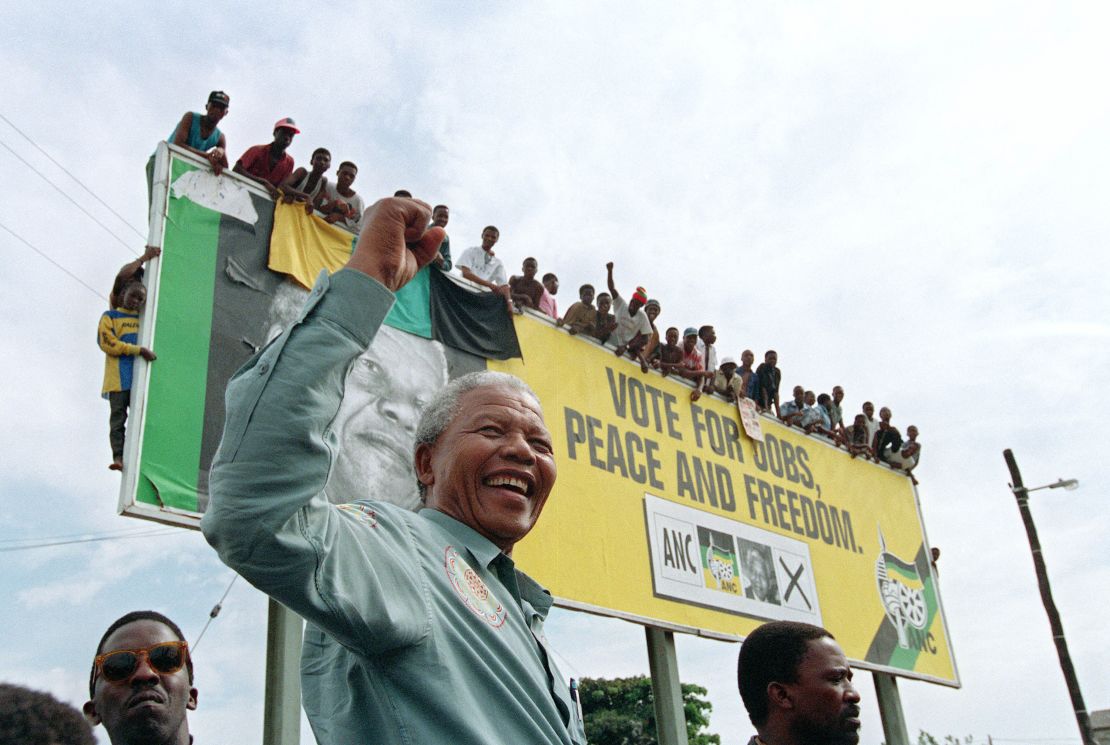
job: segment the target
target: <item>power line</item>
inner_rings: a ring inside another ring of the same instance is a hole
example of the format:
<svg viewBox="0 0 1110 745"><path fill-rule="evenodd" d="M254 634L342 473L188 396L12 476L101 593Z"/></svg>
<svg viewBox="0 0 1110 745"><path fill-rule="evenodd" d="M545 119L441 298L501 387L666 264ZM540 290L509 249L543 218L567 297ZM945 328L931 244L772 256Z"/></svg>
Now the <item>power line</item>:
<svg viewBox="0 0 1110 745"><path fill-rule="evenodd" d="M112 231L50 179L35 168L1 139L0 144L77 207L130 251L137 255L142 255ZM9 233L95 294L100 300L107 300L106 296L74 274L0 221L0 227ZM62 166L1 113L0 118L30 142L83 188L91 194L93 193L71 173ZM122 216L94 194L95 198L141 237L141 233L127 222ZM214 302L212 308L230 312L227 307ZM251 344L253 351L257 352L258 347ZM164 210L161 216L169 218Z"/></svg>
<svg viewBox="0 0 1110 745"><path fill-rule="evenodd" d="M575 677L581 679L581 675L578 669L566 658L552 647L547 647L548 651L549 651L562 662L562 669L567 670Z"/></svg>
<svg viewBox="0 0 1110 745"><path fill-rule="evenodd" d="M23 243L59 269L88 289L99 299L103 301L107 300L106 296L102 294L75 274L56 261L44 252L32 244L24 238L6 226L4 223L0 222L0 229L4 230Z"/></svg>
<svg viewBox="0 0 1110 745"><path fill-rule="evenodd" d="M4 141L0 140L0 145L7 149L10 153L61 194L97 224L116 239L123 246L136 255L141 255L133 248L123 239L102 222L88 210L69 195L48 177L41 172L21 156Z"/></svg>
<svg viewBox="0 0 1110 745"><path fill-rule="evenodd" d="M161 528L142 532L119 536L102 536L68 540L54 541L18 546L0 547L0 553L21 551L40 548L114 540L170 534L180 532L179 528Z"/></svg>
<svg viewBox="0 0 1110 745"><path fill-rule="evenodd" d="M0 112L0 118L25 139L56 166L65 173L82 188L134 232L145 242L146 237L143 233L128 222L126 218L117 212L79 179L41 147L30 137Z"/></svg>
<svg viewBox="0 0 1110 745"><path fill-rule="evenodd" d="M198 647L200 642L212 621L217 617L222 609L222 605L239 576L238 574L235 574L225 590L221 598L209 613L209 618L191 648L194 653Z"/></svg>
<svg viewBox="0 0 1110 745"><path fill-rule="evenodd" d="M59 269L88 289L100 300L107 302L108 298L86 282L52 258L46 253L32 244L20 235L8 227L2 222L0 222L0 229L4 230L23 243ZM226 313L230 313L234 312L224 304L218 303L213 299L213 309L217 309ZM258 347L251 343L252 354L258 351ZM249 342L246 338L242 340L245 343Z"/></svg>
<svg viewBox="0 0 1110 745"><path fill-rule="evenodd" d="M0 544L6 544L63 540L74 538L80 538L106 536L120 535L124 536L137 533L152 530L151 526L147 526L124 528L107 531L85 532L48 536L42 536L27 538L8 538L0 539Z"/></svg>

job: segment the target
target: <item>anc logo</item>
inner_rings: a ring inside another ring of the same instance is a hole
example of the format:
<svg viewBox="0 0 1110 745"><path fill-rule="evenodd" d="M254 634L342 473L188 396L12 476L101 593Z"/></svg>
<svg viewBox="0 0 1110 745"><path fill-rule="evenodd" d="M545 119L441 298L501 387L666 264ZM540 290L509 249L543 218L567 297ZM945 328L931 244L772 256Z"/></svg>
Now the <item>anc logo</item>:
<svg viewBox="0 0 1110 745"><path fill-rule="evenodd" d="M507 613L504 607L499 603L479 576L466 562L452 546L447 546L445 553L445 570L449 581L460 598L468 608L494 628L500 628L505 622Z"/></svg>
<svg viewBox="0 0 1110 745"><path fill-rule="evenodd" d="M905 649L915 648L910 642L908 629L912 628L921 631L925 629L929 619L929 610L925 594L925 584L915 564L903 560L886 550L885 540L880 530L880 545L881 551L876 563L876 578L885 613L896 629L899 646Z"/></svg>
<svg viewBox="0 0 1110 745"><path fill-rule="evenodd" d="M739 573L733 540L730 535L699 526L697 527L704 581L706 587L735 595L740 593Z"/></svg>

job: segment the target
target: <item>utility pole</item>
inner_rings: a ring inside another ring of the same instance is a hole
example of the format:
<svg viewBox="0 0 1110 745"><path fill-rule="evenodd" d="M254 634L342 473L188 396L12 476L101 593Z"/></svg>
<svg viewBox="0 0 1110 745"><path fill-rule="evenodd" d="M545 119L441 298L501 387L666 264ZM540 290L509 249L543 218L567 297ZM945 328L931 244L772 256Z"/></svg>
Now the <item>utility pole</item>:
<svg viewBox="0 0 1110 745"><path fill-rule="evenodd" d="M1028 503L1028 492L1046 488L1075 488L1078 482L1074 480L1059 480L1053 484L1031 488L1025 488L1013 453L1009 448L1002 452L1012 478L1011 490L1016 498L1030 546L1042 602L1048 616L1054 641L1081 736L1084 745L1097 745L1092 733L1090 720L1068 649L1060 616L1052 596L1050 584L1035 525Z"/></svg>

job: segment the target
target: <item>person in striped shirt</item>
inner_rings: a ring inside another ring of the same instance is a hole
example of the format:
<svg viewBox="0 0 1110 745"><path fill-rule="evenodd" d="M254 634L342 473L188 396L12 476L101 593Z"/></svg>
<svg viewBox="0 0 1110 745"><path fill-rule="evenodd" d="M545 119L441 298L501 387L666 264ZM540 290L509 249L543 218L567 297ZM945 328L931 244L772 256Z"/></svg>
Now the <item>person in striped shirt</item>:
<svg viewBox="0 0 1110 745"><path fill-rule="evenodd" d="M157 358L151 350L138 344L139 315L146 299L145 285L138 281L127 284L118 302L120 306L104 312L101 317L98 330L98 344L106 355L105 372L101 395L110 403L110 429L109 436L113 457L109 469L118 471L123 469L123 451L125 427L129 407L135 356L140 356L149 363Z"/></svg>

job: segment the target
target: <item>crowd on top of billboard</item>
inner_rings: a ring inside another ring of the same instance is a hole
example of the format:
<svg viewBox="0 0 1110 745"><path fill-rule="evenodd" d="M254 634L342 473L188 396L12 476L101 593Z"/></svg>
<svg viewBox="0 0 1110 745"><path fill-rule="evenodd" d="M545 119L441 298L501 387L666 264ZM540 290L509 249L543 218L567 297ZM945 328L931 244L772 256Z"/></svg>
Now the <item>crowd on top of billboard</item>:
<svg viewBox="0 0 1110 745"><path fill-rule="evenodd" d="M595 293L592 283L579 287L579 299L560 317L556 299L559 287L558 275L548 272L537 282L539 263L535 257L524 258L519 275L508 276L504 263L493 249L500 237L500 230L491 224L482 230L480 244L465 249L454 262L446 234L432 265L446 272L457 266L463 278L505 297L507 308L520 314L528 309L548 316L570 334L587 336L638 363L645 374L649 369L684 379L692 385L691 400L709 393L733 402L749 398L760 412L777 416L785 424L830 441L857 457L864 457L902 471L917 483L913 472L920 460L921 450L916 426L908 426L905 439L891 423L891 410L883 406L876 421L873 404L868 400L849 426L844 423L842 405L844 390L840 385L821 395L795 385L792 400L780 405L781 372L776 351L768 350L757 368L752 350L742 350L739 365L731 355L718 359L714 325L687 326L681 334L675 325L660 332L656 322L662 311L660 300L649 298L643 287L637 287L627 301L615 287L612 261L606 265L608 292ZM275 123L272 142L246 148L231 170L262 185L274 200L303 204L309 215L318 212L325 221L359 233L365 204L352 188L358 169L352 161L341 162L334 185L325 176L331 165L331 152L322 146L313 151L309 168L297 167L287 149L300 131L292 117L284 117ZM142 264L157 254L158 248L148 247L146 255L121 269L110 297L110 308L101 319L100 344L107 356L103 394L111 403L112 468L120 471L133 357L155 360L153 352L137 345L138 314L146 293L126 294L127 286L142 280ZM227 115L230 99L224 91L212 91L203 113L186 111L167 141L203 156L218 176L228 165L226 136L216 126ZM445 229L450 219L449 206L441 204L434 207L431 224ZM394 196L411 197L410 191L398 190ZM148 180L153 172L153 156L148 165Z"/></svg>
<svg viewBox="0 0 1110 745"><path fill-rule="evenodd" d="M802 386L794 387L792 400L780 405L779 390L781 379L777 351L767 350L763 363L753 368L756 356L746 348L741 354L739 364L729 355L718 360L716 331L711 324L685 328L680 338L678 327L668 327L661 336L656 322L663 310L658 299L649 299L643 287L637 287L627 303L621 296L613 281L613 261L606 265L609 293L597 294L594 307L595 288L588 283L579 288L579 300L555 321L571 334L584 334L611 348L617 356L626 356L639 363L643 372L654 369L664 376L673 374L692 383L691 400L697 400L704 394L715 395L732 402L749 398L760 412L776 415L783 423L828 440L849 451L853 458L863 456L904 472L917 484L913 471L919 462L921 450L916 426L908 427L906 440L891 422L891 410L884 406L875 420L873 403L865 402L851 425L845 425L842 407L845 392L840 385L833 387L831 394L808 391ZM524 271L535 275L536 261L526 258Z"/></svg>

